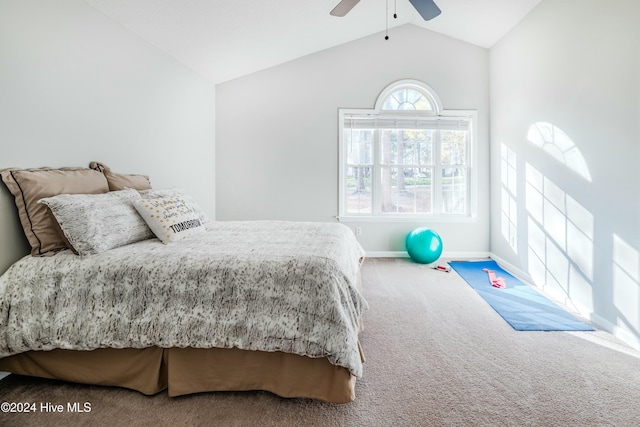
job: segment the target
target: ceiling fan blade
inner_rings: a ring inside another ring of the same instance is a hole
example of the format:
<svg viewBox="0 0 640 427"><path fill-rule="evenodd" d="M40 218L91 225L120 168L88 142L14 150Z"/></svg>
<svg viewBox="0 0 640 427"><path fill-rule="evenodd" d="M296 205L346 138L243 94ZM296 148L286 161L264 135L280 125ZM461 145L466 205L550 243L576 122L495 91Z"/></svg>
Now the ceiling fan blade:
<svg viewBox="0 0 640 427"><path fill-rule="evenodd" d="M440 15L441 11L438 7L433 0L409 0L410 2L419 13L425 21L430 20Z"/></svg>
<svg viewBox="0 0 640 427"><path fill-rule="evenodd" d="M341 17L345 16L360 0L342 0L330 13L331 15Z"/></svg>

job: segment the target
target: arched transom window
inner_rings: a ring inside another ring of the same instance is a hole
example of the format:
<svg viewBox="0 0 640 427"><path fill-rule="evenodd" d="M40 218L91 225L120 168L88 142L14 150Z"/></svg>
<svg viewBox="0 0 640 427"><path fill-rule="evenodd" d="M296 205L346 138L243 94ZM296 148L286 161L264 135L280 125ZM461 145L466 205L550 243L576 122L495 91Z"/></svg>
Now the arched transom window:
<svg viewBox="0 0 640 427"><path fill-rule="evenodd" d="M431 102L423 92L411 87L403 87L391 93L384 101L382 108L382 110L389 111L434 111L434 108Z"/></svg>
<svg viewBox="0 0 640 427"><path fill-rule="evenodd" d="M435 92L428 86L421 82L413 80L404 80L390 85L382 91L377 100L375 110L382 112L403 112L433 115L437 115L443 110L439 99Z"/></svg>

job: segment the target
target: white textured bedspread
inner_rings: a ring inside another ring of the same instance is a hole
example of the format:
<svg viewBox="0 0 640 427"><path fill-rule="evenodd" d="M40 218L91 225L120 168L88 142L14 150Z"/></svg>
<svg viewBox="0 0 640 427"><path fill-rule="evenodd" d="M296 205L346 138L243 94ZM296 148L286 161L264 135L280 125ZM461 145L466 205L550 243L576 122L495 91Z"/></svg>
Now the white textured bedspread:
<svg viewBox="0 0 640 427"><path fill-rule="evenodd" d="M0 358L30 350L72 349L168 347L221 348L287 352L313 357L327 357L333 364L345 367L358 377L362 375L362 365L357 345L358 321L368 305L356 287L359 264L364 252L349 228L336 223L264 221L214 222L207 224L206 231L184 240L165 245L155 238L82 258L66 250L52 257L24 257L0 277Z"/></svg>

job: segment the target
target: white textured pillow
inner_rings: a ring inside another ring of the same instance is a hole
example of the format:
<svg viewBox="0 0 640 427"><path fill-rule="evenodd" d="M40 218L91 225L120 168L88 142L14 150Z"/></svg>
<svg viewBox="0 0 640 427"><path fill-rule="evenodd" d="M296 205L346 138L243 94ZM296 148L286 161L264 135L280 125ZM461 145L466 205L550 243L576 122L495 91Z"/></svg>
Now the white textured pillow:
<svg viewBox="0 0 640 427"><path fill-rule="evenodd" d="M133 203L138 212L146 222L156 236L164 243L169 243L175 241L181 240L189 236L204 230L204 226L199 216L199 212L187 198L179 195L147 198L136 200Z"/></svg>
<svg viewBox="0 0 640 427"><path fill-rule="evenodd" d="M138 190L143 199L146 198L155 198L173 196L180 196L184 198L187 203L196 211L200 220L203 224L209 222L208 218L205 213L201 208L189 194L187 194L185 190L180 188L167 188L165 189L152 189Z"/></svg>
<svg viewBox="0 0 640 427"><path fill-rule="evenodd" d="M139 194L136 190L128 189L101 194L65 194L42 199L38 202L47 205L74 251L80 255L89 255L103 252L114 248L154 237L152 232L133 206L132 201L141 199Z"/></svg>

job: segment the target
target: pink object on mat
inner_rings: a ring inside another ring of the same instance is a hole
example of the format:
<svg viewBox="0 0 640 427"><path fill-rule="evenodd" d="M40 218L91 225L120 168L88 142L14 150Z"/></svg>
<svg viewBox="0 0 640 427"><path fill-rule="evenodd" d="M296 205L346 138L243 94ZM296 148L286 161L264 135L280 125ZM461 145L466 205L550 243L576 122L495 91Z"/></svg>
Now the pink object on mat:
<svg viewBox="0 0 640 427"><path fill-rule="evenodd" d="M506 283L503 277L496 277L495 272L494 270L490 270L484 267L483 271L488 273L489 279L491 285L497 288L506 288Z"/></svg>
<svg viewBox="0 0 640 427"><path fill-rule="evenodd" d="M437 270L446 272L450 272L451 268L446 266L440 265L436 265L438 266L432 267Z"/></svg>

